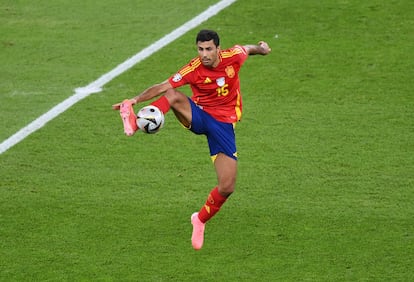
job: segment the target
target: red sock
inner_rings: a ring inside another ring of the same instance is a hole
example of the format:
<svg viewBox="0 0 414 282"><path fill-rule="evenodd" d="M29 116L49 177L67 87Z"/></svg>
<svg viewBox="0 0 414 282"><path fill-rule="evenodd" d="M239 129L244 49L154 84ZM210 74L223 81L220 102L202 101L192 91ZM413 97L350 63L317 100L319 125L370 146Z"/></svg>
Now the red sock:
<svg viewBox="0 0 414 282"><path fill-rule="evenodd" d="M163 113L163 114L167 113L170 109L170 104L168 100L165 96L161 96L160 98L151 103L151 105L158 107Z"/></svg>
<svg viewBox="0 0 414 282"><path fill-rule="evenodd" d="M205 204L200 210L198 216L201 222L205 223L219 211L221 207L227 199L227 197L223 196L218 192L218 188L216 186L210 193L207 200Z"/></svg>

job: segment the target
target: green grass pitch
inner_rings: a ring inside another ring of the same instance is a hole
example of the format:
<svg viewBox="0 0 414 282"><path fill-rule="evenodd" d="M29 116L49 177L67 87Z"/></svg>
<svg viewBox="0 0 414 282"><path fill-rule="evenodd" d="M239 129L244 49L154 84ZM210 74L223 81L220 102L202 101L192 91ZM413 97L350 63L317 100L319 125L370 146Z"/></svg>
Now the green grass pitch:
<svg viewBox="0 0 414 282"><path fill-rule="evenodd" d="M107 84L101 93L91 95L0 156L0 281L414 281L414 6L413 1L241 0ZM0 142L74 93L75 88L85 86L218 1L211 0L143 1L52 1L4 0L0 5ZM131 138L124 136L118 113L111 110L111 105L167 78L196 54L194 37L199 28L216 29L221 36L223 48L265 40L272 46L272 55L249 58L240 74L244 101L244 117L236 127L239 158L239 170L236 191L220 212L206 225L205 246L198 253L192 249L190 215L200 208L216 180L205 139L183 130L171 113L167 114L165 127L156 135L137 134Z"/></svg>

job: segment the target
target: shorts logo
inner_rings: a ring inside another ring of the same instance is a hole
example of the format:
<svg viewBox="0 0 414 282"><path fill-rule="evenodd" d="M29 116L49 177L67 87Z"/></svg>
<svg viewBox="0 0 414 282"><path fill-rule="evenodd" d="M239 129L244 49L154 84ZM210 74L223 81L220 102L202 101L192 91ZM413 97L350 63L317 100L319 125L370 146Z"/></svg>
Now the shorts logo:
<svg viewBox="0 0 414 282"><path fill-rule="evenodd" d="M221 77L217 79L216 82L219 87L223 87L225 84L225 78L223 77Z"/></svg>
<svg viewBox="0 0 414 282"><path fill-rule="evenodd" d="M172 81L174 82L178 82L182 79L182 75L180 73L176 73L173 77Z"/></svg>

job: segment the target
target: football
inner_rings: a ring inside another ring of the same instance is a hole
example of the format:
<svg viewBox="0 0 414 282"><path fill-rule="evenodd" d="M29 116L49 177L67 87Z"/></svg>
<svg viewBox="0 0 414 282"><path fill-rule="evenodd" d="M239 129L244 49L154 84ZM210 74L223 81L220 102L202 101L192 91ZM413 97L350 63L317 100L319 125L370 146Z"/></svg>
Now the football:
<svg viewBox="0 0 414 282"><path fill-rule="evenodd" d="M164 115L159 108L156 107L151 105L149 105L140 109L137 114L137 120L136 120L138 128L142 130L144 132L149 134L153 134L156 133L163 127L164 123Z"/></svg>

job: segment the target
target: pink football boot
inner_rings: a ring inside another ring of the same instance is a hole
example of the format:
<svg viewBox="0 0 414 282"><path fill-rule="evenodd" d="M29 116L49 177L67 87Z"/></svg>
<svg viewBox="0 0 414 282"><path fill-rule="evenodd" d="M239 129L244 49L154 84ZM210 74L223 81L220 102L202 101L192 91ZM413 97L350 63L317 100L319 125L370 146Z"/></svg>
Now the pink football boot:
<svg viewBox="0 0 414 282"><path fill-rule="evenodd" d="M193 226L192 239L191 237L192 243L192 245L195 250L197 250L201 249L203 245L204 237L205 223L201 222L199 218L198 217L198 213L193 213L191 217L191 222Z"/></svg>
<svg viewBox="0 0 414 282"><path fill-rule="evenodd" d="M121 103L120 108L120 115L122 119L124 128L124 131L127 136L132 136L138 129L136 122L136 116L133 109L132 104L130 100L126 99Z"/></svg>

